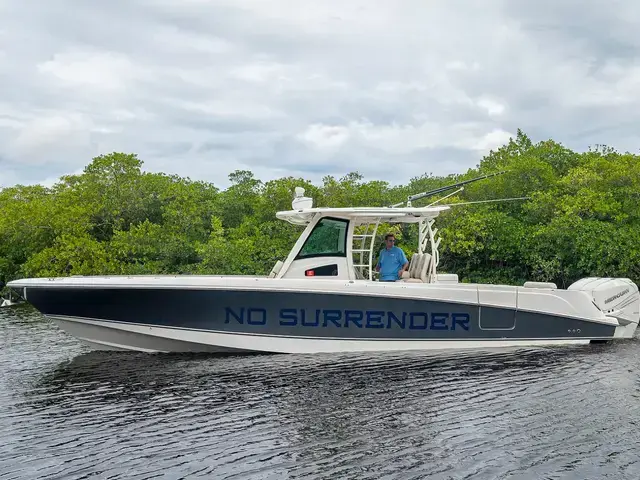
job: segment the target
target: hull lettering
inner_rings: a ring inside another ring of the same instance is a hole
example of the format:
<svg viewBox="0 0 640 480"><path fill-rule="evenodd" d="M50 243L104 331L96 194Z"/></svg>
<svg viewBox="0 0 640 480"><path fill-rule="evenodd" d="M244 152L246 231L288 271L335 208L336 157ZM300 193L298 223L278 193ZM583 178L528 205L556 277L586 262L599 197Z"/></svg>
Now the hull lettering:
<svg viewBox="0 0 640 480"><path fill-rule="evenodd" d="M313 310L290 308L283 308L276 311L269 311L264 308L237 308L225 307L225 324L231 323L261 326L275 324L285 327L312 328L380 329L421 330L470 330L470 317L469 313L453 312L399 312L376 310L361 310L317 309ZM269 318L274 312L278 317Z"/></svg>

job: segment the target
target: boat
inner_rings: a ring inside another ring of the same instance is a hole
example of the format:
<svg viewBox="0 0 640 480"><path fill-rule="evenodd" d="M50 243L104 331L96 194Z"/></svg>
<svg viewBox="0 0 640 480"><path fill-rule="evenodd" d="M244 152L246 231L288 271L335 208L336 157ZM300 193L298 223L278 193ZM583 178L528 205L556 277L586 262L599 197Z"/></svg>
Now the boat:
<svg viewBox="0 0 640 480"><path fill-rule="evenodd" d="M19 298L14 299L13 294L13 292L9 289L7 298L0 296L0 308L14 306L23 303L23 302L24 301ZM4 285L1 281L0 284L0 291Z"/></svg>
<svg viewBox="0 0 640 480"><path fill-rule="evenodd" d="M9 295L9 298L0 297L0 307L7 307L16 305L20 302L14 301L11 297L11 295Z"/></svg>
<svg viewBox="0 0 640 480"><path fill-rule="evenodd" d="M460 203L442 204L442 200L464 189L464 184L495 175L491 174L408 197L406 202L388 206L336 208L315 206L302 187L295 188L291 210L277 212L275 217L301 227L301 234L285 259L277 261L270 273L262 276L206 275L79 276L52 278L26 278L8 282L10 288L63 330L93 349L150 352L273 353L314 353L497 348L572 345L632 339L640 320L640 296L637 285L628 278L583 277L564 290L549 282L526 281L523 285L476 284L460 282L457 274L439 271L441 238L435 225L437 218ZM416 224L419 238L407 270L394 282L377 279L377 239L382 227L393 224ZM425 206L413 206L414 201L453 189L457 190Z"/></svg>

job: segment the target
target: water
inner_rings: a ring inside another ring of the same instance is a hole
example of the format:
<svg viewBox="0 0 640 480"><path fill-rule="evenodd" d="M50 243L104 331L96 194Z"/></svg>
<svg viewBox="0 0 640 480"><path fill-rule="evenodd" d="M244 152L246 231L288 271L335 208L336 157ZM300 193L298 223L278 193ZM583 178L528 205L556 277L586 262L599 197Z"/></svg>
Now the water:
<svg viewBox="0 0 640 480"><path fill-rule="evenodd" d="M640 408L639 341L575 348L536 349L515 353L473 354L269 355L221 357L206 356L91 353L27 306L0 309L0 478L120 478L311 479L526 478L640 478Z"/></svg>

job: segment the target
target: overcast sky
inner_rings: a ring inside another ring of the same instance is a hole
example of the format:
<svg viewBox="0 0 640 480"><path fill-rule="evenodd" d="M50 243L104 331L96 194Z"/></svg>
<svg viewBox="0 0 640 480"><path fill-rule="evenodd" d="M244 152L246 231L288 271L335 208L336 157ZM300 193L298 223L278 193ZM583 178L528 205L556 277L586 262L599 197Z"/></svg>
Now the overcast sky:
<svg viewBox="0 0 640 480"><path fill-rule="evenodd" d="M402 183L422 173L449 174L475 166L487 150L500 146L521 127L535 141L552 138L580 151L599 142L637 153L640 146L640 5L639 1L515 0L135 0L0 0L0 187L19 183L50 183L63 174L78 172L97 154L118 151L137 153L150 171L162 171L227 185L227 174L236 169L250 169L263 180L294 174L316 181L325 174L341 175L358 169L367 178Z"/></svg>

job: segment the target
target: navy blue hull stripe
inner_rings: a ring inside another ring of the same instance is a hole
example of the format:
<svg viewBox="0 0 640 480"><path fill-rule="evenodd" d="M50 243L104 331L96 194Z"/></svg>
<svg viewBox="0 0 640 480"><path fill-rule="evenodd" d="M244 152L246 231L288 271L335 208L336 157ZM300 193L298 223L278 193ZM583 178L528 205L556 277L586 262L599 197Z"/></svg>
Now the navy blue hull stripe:
<svg viewBox="0 0 640 480"><path fill-rule="evenodd" d="M206 289L196 290L145 289L53 288L28 288L28 301L46 315L98 319L132 324L224 333L254 334L285 337L372 340L466 340L611 338L616 326L577 319L511 309L425 300L315 293L227 291Z"/></svg>

